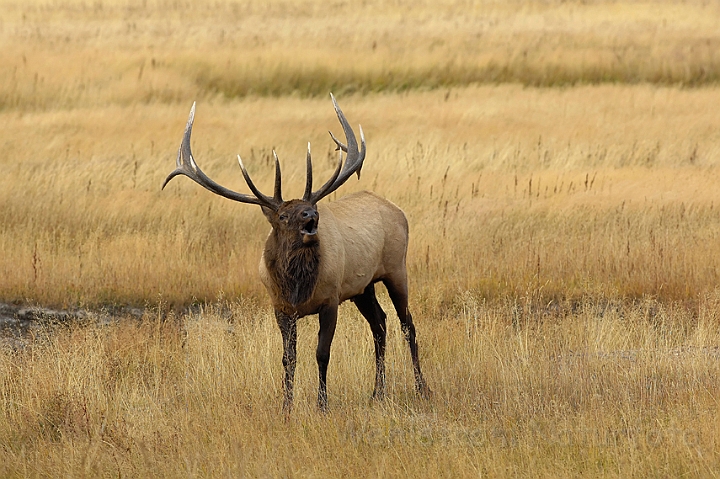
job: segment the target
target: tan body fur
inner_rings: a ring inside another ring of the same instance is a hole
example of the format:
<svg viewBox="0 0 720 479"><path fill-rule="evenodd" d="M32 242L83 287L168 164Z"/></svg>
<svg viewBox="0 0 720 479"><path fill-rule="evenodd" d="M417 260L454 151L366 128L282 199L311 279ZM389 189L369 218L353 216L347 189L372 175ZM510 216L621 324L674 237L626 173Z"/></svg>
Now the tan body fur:
<svg viewBox="0 0 720 479"><path fill-rule="evenodd" d="M362 293L368 284L391 276L395 279L404 281L406 274L405 262L408 243L408 224L404 213L393 203L367 190L346 196L335 202L318 205L319 220L318 237L320 248L320 270L317 284L310 300L294 307L284 299L268 271L264 253L259 266L260 277L270 295L275 309L300 317L318 313L321 306L341 303Z"/></svg>

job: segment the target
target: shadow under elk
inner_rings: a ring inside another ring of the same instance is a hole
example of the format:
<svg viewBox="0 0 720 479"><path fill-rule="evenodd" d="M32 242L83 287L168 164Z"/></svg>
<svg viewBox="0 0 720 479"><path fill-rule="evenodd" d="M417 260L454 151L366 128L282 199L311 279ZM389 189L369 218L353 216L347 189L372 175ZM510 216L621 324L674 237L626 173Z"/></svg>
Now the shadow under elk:
<svg viewBox="0 0 720 479"><path fill-rule="evenodd" d="M414 373L416 390L425 398L431 394L421 372L414 324L408 308L408 287L406 261L408 242L408 222L402 210L389 201L367 191L351 194L328 204L318 202L339 188L356 172L359 178L366 151L365 139L360 126L360 150L353 131L331 93L333 105L346 137L347 146L329 132L339 151L339 160L334 173L318 190L314 191L310 147L308 143L306 187L302 199L283 200L279 160L274 151L275 165L274 195L270 197L260 192L251 180L239 155L238 160L243 176L252 195L234 192L213 181L200 170L191 152L190 141L195 112L193 104L176 160L177 168L166 177L163 187L175 176L185 175L213 193L238 202L259 205L272 228L266 241L259 267L260 277L271 298L276 318L283 340L284 392L284 411L290 411L293 400L293 387L296 361L297 322L300 317L319 314L319 330L316 357L319 371L318 406L322 411L327 408L326 375L337 318L339 304L350 299L369 323L374 338L376 373L373 397L382 398L385 393L385 379L386 315L376 299L375 283L381 281L386 287L400 321L403 333L409 345Z"/></svg>

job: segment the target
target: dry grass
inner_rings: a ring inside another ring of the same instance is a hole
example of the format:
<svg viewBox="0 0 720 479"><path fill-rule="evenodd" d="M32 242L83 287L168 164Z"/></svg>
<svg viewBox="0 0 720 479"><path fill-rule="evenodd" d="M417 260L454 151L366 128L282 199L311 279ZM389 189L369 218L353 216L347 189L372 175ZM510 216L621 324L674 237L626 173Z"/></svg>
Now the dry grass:
<svg viewBox="0 0 720 479"><path fill-rule="evenodd" d="M718 406L720 223L718 10L713 2L364 2L229 2L37 0L23 3L0 0L0 147L0 301L73 307L148 306L144 319L36 328L20 349L0 344L0 477L195 476L435 476L642 477L713 476L720 466ZM333 89L352 124L362 123L369 144L361 181L350 180L340 193L371 188L404 208L411 223L411 307L417 322L424 371L436 396L427 403L415 398L408 355L395 320L389 320L388 400L369 402L373 371L370 332L354 308L343 305L329 373L330 414L315 411L314 320L301 321L296 411L287 422L280 416L280 338L256 273L267 224L257 208L220 199L184 179L158 190L173 163L190 103L199 99L192 149L206 173L231 188L244 190L234 156L239 152L262 190L271 185L270 149L279 151L288 197L302 191L305 141L312 141L318 178L330 173L334 159L326 129L339 130L326 92Z"/></svg>
<svg viewBox="0 0 720 479"><path fill-rule="evenodd" d="M717 151L719 123L715 110L720 94L716 89L683 90L649 87L581 87L565 90L524 89L515 85L408 94L341 97L340 101L353 123L362 123L369 141L369 154L361 181L351 180L342 192L366 188L391 198L407 212L411 226L410 266L414 292L432 309L446 305L459 293L470 290L491 298L535 296L542 301L580 299L586 296L617 299L653 296L663 300L693 300L716 287L720 266ZM4 300L64 305L142 304L166 301L176 305L244 296L265 297L255 271L268 226L258 209L217 198L188 181L180 180L159 191L163 178L172 169L189 104L0 114L7 134L3 149L9 174L0 179L1 223L0 294ZM193 148L205 171L222 183L244 190L234 155L241 152L257 182L267 191L271 182L270 147L276 148L284 164L287 197L301 194L305 140L313 142L319 177L330 172L334 158L324 129L337 129L329 99L288 98L199 103Z"/></svg>
<svg viewBox="0 0 720 479"><path fill-rule="evenodd" d="M287 422L280 411L281 391L280 341L273 318L264 307L245 302L165 322L150 315L143 320L104 326L74 326L38 331L31 346L19 352L0 350L0 445L0 476L41 476L92 477L267 476L500 477L512 476L559 477L596 476L610 477L709 476L720 466L717 445L718 345L718 295L705 297L698 315L647 301L630 308L586 303L572 312L525 315L515 323L507 308L489 308L473 295L465 294L460 314L420 320L422 351L426 372L436 395L428 402L415 398L409 357L396 320L389 323L388 378L389 396L383 404L370 402L373 362L369 329L352 307L343 307L329 375L331 407L327 416L315 411L314 320L301 321L296 410Z"/></svg>
<svg viewBox="0 0 720 479"><path fill-rule="evenodd" d="M0 62L0 109L47 109L114 104L186 102L188 98L296 94L325 97L329 90L341 95L353 92L403 91L419 88L457 87L475 83L517 82L525 85L544 86L607 83L651 83L667 85L716 85L720 76L720 16L717 3L704 1L622 2L467 1L325 2L314 0L294 0L263 2L204 2L153 0L35 0L31 2L0 1Z"/></svg>
<svg viewBox="0 0 720 479"><path fill-rule="evenodd" d="M353 121L365 124L371 152L361 186L389 196L408 212L414 228L411 262L417 290L439 302L468 289L493 297L541 291L545 299L567 299L594 293L622 298L649 295L670 299L694 299L715 286L718 258L711 244L715 234L713 179L717 147L716 90L646 86L650 83L689 85L714 84L718 34L717 6L707 2L612 3L482 2L327 4L313 0L269 3L38 0L31 2L0 1L0 118L4 124L0 220L0 300L69 305L186 303L243 295L257 296L256 263L265 225L257 211L220 201L182 182L163 194L156 190L172 161L191 99L200 99L195 147L205 169L223 182L239 185L233 155L242 152L260 183L267 178L269 149L278 148L291 185L299 185L303 142L311 139L319 156L329 154L329 142L322 132L336 124L325 95L333 88ZM569 89L524 89L517 86L478 87L467 84L507 81L536 86L587 83L645 83L636 87L585 86ZM439 288L434 278L440 274L447 280ZM352 96L350 92L387 92Z"/></svg>

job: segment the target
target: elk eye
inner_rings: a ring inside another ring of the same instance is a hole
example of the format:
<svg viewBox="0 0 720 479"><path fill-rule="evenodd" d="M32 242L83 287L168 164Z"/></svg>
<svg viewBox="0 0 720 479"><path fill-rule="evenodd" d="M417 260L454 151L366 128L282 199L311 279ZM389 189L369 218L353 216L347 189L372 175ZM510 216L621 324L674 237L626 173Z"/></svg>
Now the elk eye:
<svg viewBox="0 0 720 479"><path fill-rule="evenodd" d="M282 221L286 221L288 219L288 215L286 214L282 214L279 216L279 220Z"/></svg>

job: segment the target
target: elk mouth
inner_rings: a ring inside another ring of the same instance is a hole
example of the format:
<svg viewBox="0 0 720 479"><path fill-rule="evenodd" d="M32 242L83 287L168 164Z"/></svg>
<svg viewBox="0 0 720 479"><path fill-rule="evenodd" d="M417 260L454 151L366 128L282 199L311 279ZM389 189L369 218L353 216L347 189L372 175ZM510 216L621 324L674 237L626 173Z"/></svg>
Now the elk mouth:
<svg viewBox="0 0 720 479"><path fill-rule="evenodd" d="M303 238L303 243L307 244L316 241L318 223L317 218L311 218L304 224L300 231Z"/></svg>

